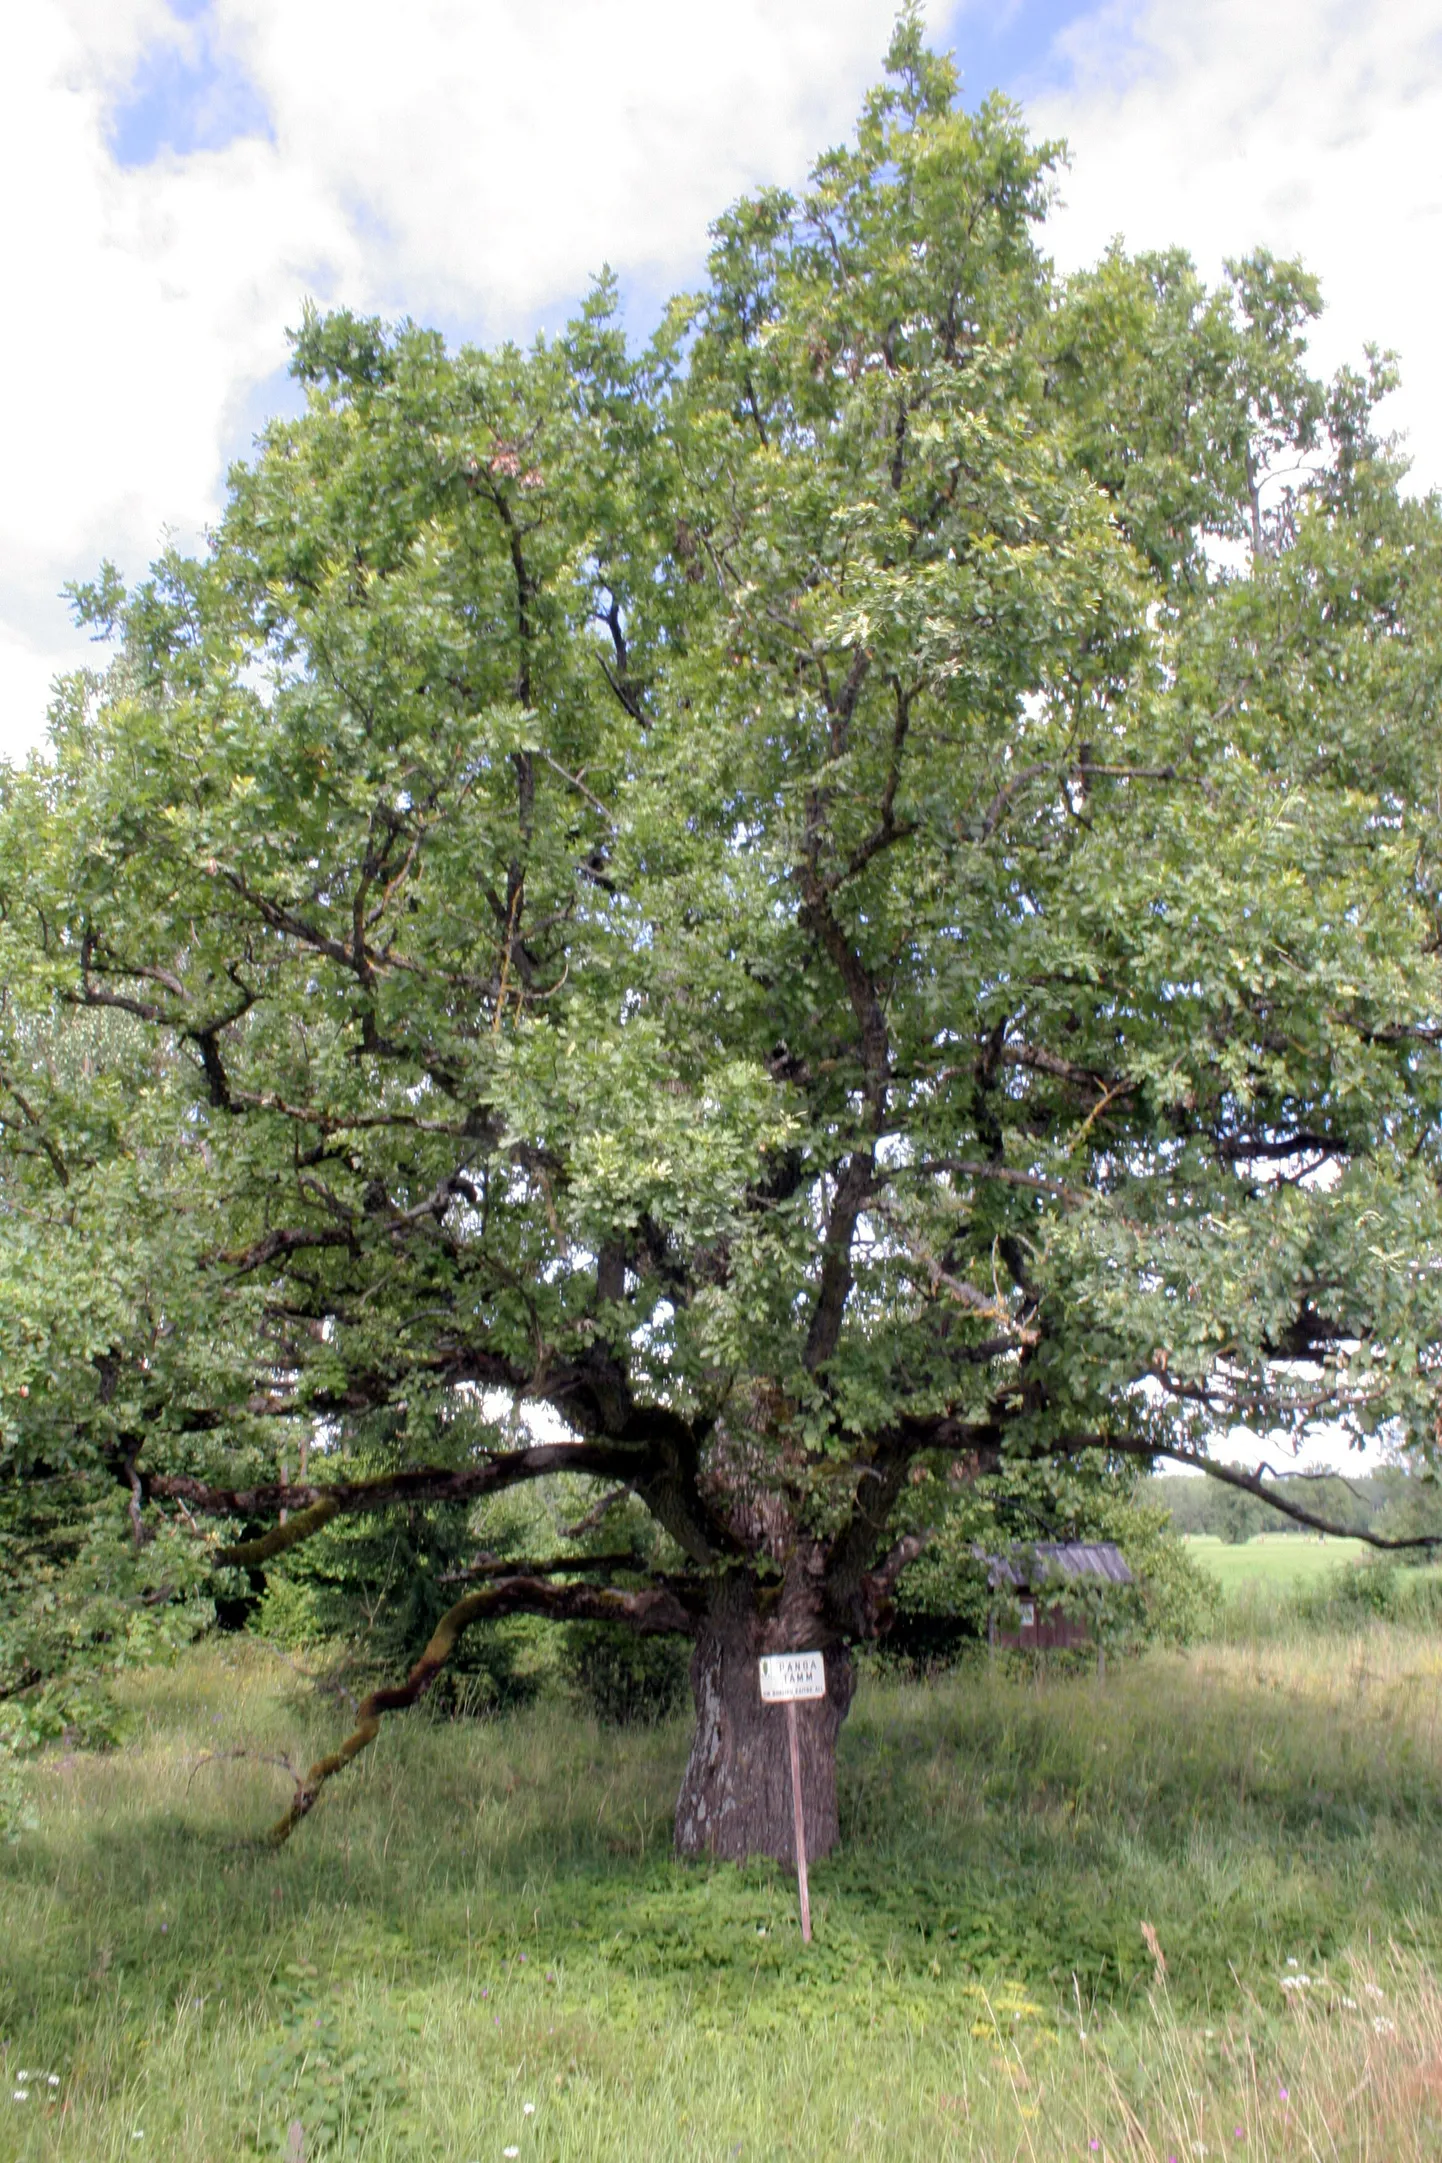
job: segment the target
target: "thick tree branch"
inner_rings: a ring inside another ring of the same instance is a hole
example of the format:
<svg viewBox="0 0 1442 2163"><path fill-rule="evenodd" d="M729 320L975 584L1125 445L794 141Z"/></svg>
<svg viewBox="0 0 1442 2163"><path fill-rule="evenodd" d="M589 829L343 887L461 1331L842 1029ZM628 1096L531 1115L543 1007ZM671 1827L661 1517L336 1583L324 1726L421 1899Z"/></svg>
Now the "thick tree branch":
<svg viewBox="0 0 1442 2163"><path fill-rule="evenodd" d="M0 1085L17 1105L26 1123L26 1128L49 1162L60 1185L68 1188L70 1181L69 1168L59 1147L47 1134L39 1117L25 1096L8 1075L0 1072ZM0 1117L0 1128L5 1124Z"/></svg>
<svg viewBox="0 0 1442 2163"><path fill-rule="evenodd" d="M271 1845L283 1845L296 1825L312 1810L324 1785L367 1747L379 1733L382 1713L409 1708L423 1696L444 1667L464 1631L479 1619L521 1613L536 1614L555 1620L586 1620L625 1624L640 1634L695 1634L702 1608L688 1605L671 1586L632 1591L609 1587L557 1586L529 1576L504 1578L465 1596L447 1612L403 1684L372 1691L359 1703L355 1728L335 1752L313 1763L299 1783L291 1806L268 1832Z"/></svg>
<svg viewBox="0 0 1442 2163"><path fill-rule="evenodd" d="M863 1579L887 1526L917 1449L916 1440L903 1427L881 1437L867 1464L861 1466L850 1520L831 1545L826 1565L825 1582L828 1607L859 1635L869 1635L863 1610Z"/></svg>
<svg viewBox="0 0 1442 2163"><path fill-rule="evenodd" d="M1249 1472L1240 1467L1224 1464L1188 1449L1156 1444L1153 1440L1109 1439L1092 1444L1130 1456L1163 1457L1192 1468L1221 1483L1255 1496L1305 1528L1328 1536L1359 1540L1380 1552L1431 1551L1442 1545L1442 1533L1390 1536L1338 1522L1305 1507L1279 1492L1275 1484L1281 1476L1268 1464ZM1327 1475L1292 1474L1291 1478L1302 1479Z"/></svg>
<svg viewBox="0 0 1442 2163"><path fill-rule="evenodd" d="M337 1516L366 1512L399 1504L464 1502L560 1471L604 1478L642 1478L651 1460L645 1447L609 1441L537 1444L528 1449L490 1454L479 1463L461 1468L420 1466L362 1481L270 1485L248 1489L218 1489L186 1474L155 1474L147 1481L150 1496L182 1502L197 1515L249 1518L277 1515L283 1507L290 1512L287 1523L251 1540L219 1550L218 1561L243 1566L263 1562L312 1535Z"/></svg>
<svg viewBox="0 0 1442 2163"><path fill-rule="evenodd" d="M863 1095L870 1135L865 1144L852 1150L839 1171L823 1243L820 1281L803 1357L808 1371L815 1372L832 1355L839 1339L846 1304L853 1283L852 1254L857 1224L876 1180L875 1139L884 1124L888 1091L890 1050L888 1029L876 984L844 932L816 866L813 852L803 868L801 921L827 953L841 977L858 1026L863 1074Z"/></svg>
<svg viewBox="0 0 1442 2163"><path fill-rule="evenodd" d="M246 1275L288 1254L309 1249L342 1247L354 1248L356 1243L353 1230L348 1227L292 1228L274 1229L248 1248L221 1253L217 1258L222 1264L234 1268L239 1275Z"/></svg>

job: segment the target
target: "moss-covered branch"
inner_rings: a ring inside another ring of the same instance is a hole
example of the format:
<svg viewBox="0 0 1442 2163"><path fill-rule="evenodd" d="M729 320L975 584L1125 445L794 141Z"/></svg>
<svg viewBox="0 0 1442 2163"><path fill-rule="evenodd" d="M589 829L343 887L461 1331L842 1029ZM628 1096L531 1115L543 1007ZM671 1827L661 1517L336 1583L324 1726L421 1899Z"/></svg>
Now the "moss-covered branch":
<svg viewBox="0 0 1442 2163"><path fill-rule="evenodd" d="M644 1473L647 1453L633 1445L607 1441L539 1445L522 1450L490 1453L473 1465L458 1468L419 1466L362 1480L227 1489L212 1487L188 1475L152 1475L146 1483L150 1498L182 1502L191 1513L210 1516L252 1518L287 1512L287 1518L264 1533L219 1550L219 1561L241 1567L257 1566L309 1538L337 1516L414 1503L463 1503L554 1472L570 1472L605 1478Z"/></svg>
<svg viewBox="0 0 1442 2163"><path fill-rule="evenodd" d="M444 1667L463 1633L477 1620L519 1613L539 1614L554 1620L608 1621L625 1624L641 1634L694 1634L701 1603L693 1608L674 1587L629 1591L613 1587L559 1586L532 1577L518 1576L487 1584L463 1597L441 1618L432 1637L403 1684L373 1690L358 1704L355 1727L335 1751L314 1763L298 1783L292 1804L267 1834L271 1845L282 1845L315 1804L324 1785L376 1739L384 1712L407 1709L421 1698Z"/></svg>

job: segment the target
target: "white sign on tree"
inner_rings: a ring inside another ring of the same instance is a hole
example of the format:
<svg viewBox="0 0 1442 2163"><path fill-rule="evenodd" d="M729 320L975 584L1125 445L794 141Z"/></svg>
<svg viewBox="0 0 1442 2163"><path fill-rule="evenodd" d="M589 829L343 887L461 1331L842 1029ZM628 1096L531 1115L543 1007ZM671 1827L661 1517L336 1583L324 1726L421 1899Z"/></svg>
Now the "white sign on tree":
<svg viewBox="0 0 1442 2163"><path fill-rule="evenodd" d="M825 1698L824 1658L820 1652L800 1652L763 1657L760 1661L760 1689L763 1702L782 1702Z"/></svg>
<svg viewBox="0 0 1442 2163"><path fill-rule="evenodd" d="M825 1698L824 1656L820 1651L768 1655L759 1661L760 1692L763 1703L785 1703L787 1717L792 1789L796 1860L803 1943L810 1943L811 1934L796 1702Z"/></svg>

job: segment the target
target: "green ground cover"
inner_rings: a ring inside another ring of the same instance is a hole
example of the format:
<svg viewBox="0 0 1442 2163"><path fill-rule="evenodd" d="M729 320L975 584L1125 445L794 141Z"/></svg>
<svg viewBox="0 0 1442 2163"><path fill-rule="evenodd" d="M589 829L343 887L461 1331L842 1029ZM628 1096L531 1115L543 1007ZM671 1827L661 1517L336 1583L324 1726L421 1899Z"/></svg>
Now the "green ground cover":
<svg viewBox="0 0 1442 2163"><path fill-rule="evenodd" d="M1436 1639L1379 1627L1349 1640L1151 1655L1098 1682L978 1666L925 1689L867 1679L843 1739L843 1851L814 1872L816 1945L802 1949L785 1871L676 1866L667 1842L685 1727L606 1732L553 1705L485 1723L398 1719L278 1856L248 1842L285 1792L285 1773L237 1750L304 1758L344 1717L261 1648L201 1649L172 1670L130 1683L130 1739L107 1757L60 1753L30 1768L11 1795L16 1837L0 1851L0 2009L5 2055L0 2154L33 2159L281 2157L298 2123L307 2158L700 2158L1174 2155L1421 2156L1442 2141L1442 2009L1429 1977L1442 1936L1442 1779Z"/></svg>
<svg viewBox="0 0 1442 2163"><path fill-rule="evenodd" d="M1214 1535L1192 1535L1183 1542L1191 1557L1208 1569L1229 1593L1245 1585L1263 1583L1287 1589L1311 1585L1334 1569L1365 1561L1375 1552L1360 1540L1285 1534L1258 1534L1241 1544L1230 1544Z"/></svg>

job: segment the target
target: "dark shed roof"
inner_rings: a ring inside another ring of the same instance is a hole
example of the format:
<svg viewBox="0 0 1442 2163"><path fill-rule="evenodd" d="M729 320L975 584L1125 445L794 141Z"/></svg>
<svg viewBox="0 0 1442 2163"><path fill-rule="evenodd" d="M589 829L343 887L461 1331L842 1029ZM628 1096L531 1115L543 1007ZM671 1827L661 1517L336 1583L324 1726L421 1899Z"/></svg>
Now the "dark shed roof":
<svg viewBox="0 0 1442 2163"><path fill-rule="evenodd" d="M1118 1584L1133 1584L1133 1574L1116 1544L1109 1542L1039 1542L1031 1547L1015 1547L1003 1556L979 1554L988 1564L988 1583L994 1588L1005 1585L1029 1591L1048 1580L1098 1578Z"/></svg>

